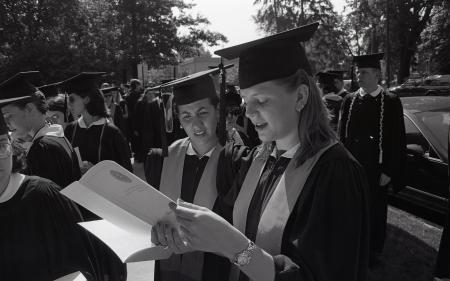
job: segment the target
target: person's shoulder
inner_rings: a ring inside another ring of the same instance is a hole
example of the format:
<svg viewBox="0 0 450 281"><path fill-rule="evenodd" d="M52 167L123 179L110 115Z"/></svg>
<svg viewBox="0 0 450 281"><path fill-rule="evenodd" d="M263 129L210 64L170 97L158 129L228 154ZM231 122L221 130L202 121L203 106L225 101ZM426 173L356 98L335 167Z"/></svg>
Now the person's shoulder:
<svg viewBox="0 0 450 281"><path fill-rule="evenodd" d="M358 91L354 91L356 92L348 92L343 99L343 103L346 103L352 100L358 93Z"/></svg>
<svg viewBox="0 0 450 281"><path fill-rule="evenodd" d="M185 144L185 143L188 139L188 137L184 138L182 138L174 141L168 148L169 156L171 153L171 152L178 148L182 145Z"/></svg>
<svg viewBox="0 0 450 281"><path fill-rule="evenodd" d="M55 196L55 195L59 195L59 191L61 188L55 183L50 180L41 177L35 176L26 176L21 186L24 190L24 194L23 198L30 200L42 199Z"/></svg>
<svg viewBox="0 0 450 281"><path fill-rule="evenodd" d="M400 99L397 94L391 92L386 90L383 90L387 99L394 100L400 100Z"/></svg>
<svg viewBox="0 0 450 281"><path fill-rule="evenodd" d="M320 165L328 165L326 164L334 165L338 164L339 165L345 163L348 165L353 165L360 166L359 162L355 159L353 155L346 149L342 143L338 142L326 150L321 157L319 161Z"/></svg>

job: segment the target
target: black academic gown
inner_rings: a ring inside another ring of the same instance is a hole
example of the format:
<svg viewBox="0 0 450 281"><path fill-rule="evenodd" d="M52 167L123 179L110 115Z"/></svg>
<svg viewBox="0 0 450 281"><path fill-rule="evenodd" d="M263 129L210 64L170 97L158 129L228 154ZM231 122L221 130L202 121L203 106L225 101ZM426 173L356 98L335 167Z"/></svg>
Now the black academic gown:
<svg viewBox="0 0 450 281"><path fill-rule="evenodd" d="M325 94L323 98L330 114L330 124L332 128L336 131L338 126L339 114L342 103L342 97L338 95L331 93L330 93L326 95Z"/></svg>
<svg viewBox="0 0 450 281"><path fill-rule="evenodd" d="M142 137L142 155L146 156L150 148L162 148L161 130L161 126L164 126L164 123L161 123L160 119L160 115L159 100L155 99L149 102L147 101L143 104L142 125L140 130Z"/></svg>
<svg viewBox="0 0 450 281"><path fill-rule="evenodd" d="M132 172L132 169L130 157L129 147L124 137L119 129L115 125L110 122L106 124L93 125L88 128L81 128L77 120L66 126L65 134L74 148L78 147L83 161L88 161L95 165L97 163L103 160L110 160L114 161L128 170ZM101 147L100 160L99 157L100 139L103 127L104 127L101 143ZM76 131L74 132L76 126Z"/></svg>
<svg viewBox="0 0 450 281"><path fill-rule="evenodd" d="M368 226L369 217L368 210L368 188L366 179L363 169L360 165L341 144L336 144L324 153L313 168L295 205L289 217L282 237L281 254L274 257L276 275L274 280L298 281L296 280L312 281L339 280L346 281L367 279L369 241ZM255 193L251 201L247 217L246 234L249 238L254 238L262 211L262 206L270 197L274 190L276 179L282 175L289 161L280 159L278 165L275 160L268 160ZM232 207L255 153L254 149L248 157L243 157L237 175L235 165L223 160L218 173L217 183L222 203L221 214L227 216L229 222L232 218ZM239 280L249 280L242 272Z"/></svg>
<svg viewBox="0 0 450 281"><path fill-rule="evenodd" d="M83 220L75 204L67 198L59 193L59 187L49 180L37 177L30 177L26 176L16 194L9 200L0 204L0 280L11 281L46 281L53 280L76 271L80 271L90 280L96 281L109 280L126 280L126 268L122 268L122 275L116 275L104 270L104 262L110 258L97 250L106 246L94 243L77 223ZM115 272L119 273L120 264L116 264Z"/></svg>
<svg viewBox="0 0 450 281"><path fill-rule="evenodd" d="M349 92L345 90L337 94L338 95L342 97L343 98L345 98L349 93Z"/></svg>
<svg viewBox="0 0 450 281"><path fill-rule="evenodd" d="M200 180L207 163L209 157L202 157L200 160L197 156L191 155L186 155L184 163L183 170L181 193L181 199L192 204ZM230 265L229 260L211 253L205 253L202 275L202 280L207 281L211 280L220 281L227 281L226 277L228 273ZM164 158L163 159L161 149L152 149L148 155L146 160L145 169L146 178L149 184L158 189L159 189L163 164ZM155 262L155 281L160 280L160 269L158 261ZM219 199L217 199L213 207L213 211L218 212L220 204ZM234 160L238 160L240 157L236 153L242 153L245 151L236 149L235 152Z"/></svg>
<svg viewBox="0 0 450 281"><path fill-rule="evenodd" d="M371 235L371 248L374 253L381 253L383 248L386 235L387 205L387 186L381 187L379 183L381 173L385 174L391 178L391 183L394 190L401 190L404 186L404 172L406 156L406 148L405 131L402 105L400 99L396 96L386 92L384 103L383 146L383 157L381 166L379 162L380 110L381 98L381 94L375 97L367 94L363 97L356 92L349 95L344 99L341 110L342 115L339 126L339 133L341 140L345 146L363 166L367 175L370 187ZM351 114L350 122L348 123L349 109L354 97L355 99Z"/></svg>
<svg viewBox="0 0 450 281"><path fill-rule="evenodd" d="M142 92L132 91L130 91L129 95L125 97L128 109L128 127L129 129L127 138L131 145L132 150L134 154L139 154L141 147L141 141L139 137L135 133L135 124L136 120L140 117L137 116L135 111L138 100L142 97Z"/></svg>
<svg viewBox="0 0 450 281"><path fill-rule="evenodd" d="M71 146L65 138L45 135L34 140L27 154L26 160L27 166L24 173L30 175L34 175L49 179L62 187L65 187L74 181L78 180L81 175L80 169L76 155L73 151ZM72 152L69 154L68 150L72 150Z"/></svg>

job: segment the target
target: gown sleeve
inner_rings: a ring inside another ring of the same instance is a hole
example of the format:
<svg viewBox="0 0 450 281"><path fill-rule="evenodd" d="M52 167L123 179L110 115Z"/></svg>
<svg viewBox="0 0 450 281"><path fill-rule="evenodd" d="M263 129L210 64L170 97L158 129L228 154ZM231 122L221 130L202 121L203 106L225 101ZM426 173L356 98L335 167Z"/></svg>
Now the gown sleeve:
<svg viewBox="0 0 450 281"><path fill-rule="evenodd" d="M289 220L284 233L281 254L274 256L276 275L275 280L286 280L323 281L327 280L346 281L366 280L368 259L368 222L367 183L362 168L353 160L336 161L328 160L315 173L311 174Z"/></svg>
<svg viewBox="0 0 450 281"><path fill-rule="evenodd" d="M393 187L396 192L404 188L405 182L406 149L406 138L402 104L398 97L391 97L388 104L390 113L389 118L385 123L385 132L384 137L387 145L383 145L384 152L383 155L383 164L382 168L383 172L391 178Z"/></svg>
<svg viewBox="0 0 450 281"><path fill-rule="evenodd" d="M145 160L144 164L144 168L146 180L150 185L159 190L162 170L164 158L162 154L162 149L158 148L151 148L148 153Z"/></svg>
<svg viewBox="0 0 450 281"><path fill-rule="evenodd" d="M218 163L216 181L216 185L218 192L218 198L216 202L217 208L217 212L223 217L230 222L232 221L232 212L237 195L238 195L246 174L251 164L252 157L256 150L256 149L251 150L245 146L235 145L232 143L227 143L220 154Z"/></svg>
<svg viewBox="0 0 450 281"><path fill-rule="evenodd" d="M114 141L114 150L115 154L114 157L116 160L116 162L131 172L133 172L133 170L130 159L131 155L129 147L123 135L117 127L114 127L113 135Z"/></svg>
<svg viewBox="0 0 450 281"><path fill-rule="evenodd" d="M104 280L105 277L109 280L126 280L126 267L101 244L97 242L97 245L93 242L77 223L82 221L81 215L76 205L58 192L59 187L48 181L34 180L34 190L27 198L29 206L33 208L32 213L34 217L31 222L36 232L41 232L41 243L47 257L39 262L43 263L47 263L48 268L55 269L54 277L62 276L76 271L80 271L88 277L88 280ZM115 267L109 267L105 264L114 260Z"/></svg>
<svg viewBox="0 0 450 281"><path fill-rule="evenodd" d="M61 169L68 166L66 161L70 161L64 148L60 148L42 141L38 141L33 144L27 156L27 164L26 173L29 175L34 175L45 178L51 180L61 186L65 186L72 180L65 178L67 171L62 171Z"/></svg>

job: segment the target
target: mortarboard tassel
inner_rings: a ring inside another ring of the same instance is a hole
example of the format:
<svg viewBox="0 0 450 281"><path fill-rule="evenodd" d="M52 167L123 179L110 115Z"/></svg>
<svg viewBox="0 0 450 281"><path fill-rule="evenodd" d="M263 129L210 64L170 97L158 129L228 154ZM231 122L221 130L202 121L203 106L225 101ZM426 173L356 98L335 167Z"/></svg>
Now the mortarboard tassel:
<svg viewBox="0 0 450 281"><path fill-rule="evenodd" d="M162 153L163 157L167 157L168 155L168 144L166 130L166 122L164 106L164 102L162 98L162 88L160 88L160 101L159 105L160 119L160 131L161 137Z"/></svg>
<svg viewBox="0 0 450 281"><path fill-rule="evenodd" d="M223 58L221 58L221 61L218 67L219 67L220 71L220 80L221 78L220 85L220 112L218 128L219 143L224 146L226 142L226 111L224 101L225 101L226 79L226 71L223 62Z"/></svg>

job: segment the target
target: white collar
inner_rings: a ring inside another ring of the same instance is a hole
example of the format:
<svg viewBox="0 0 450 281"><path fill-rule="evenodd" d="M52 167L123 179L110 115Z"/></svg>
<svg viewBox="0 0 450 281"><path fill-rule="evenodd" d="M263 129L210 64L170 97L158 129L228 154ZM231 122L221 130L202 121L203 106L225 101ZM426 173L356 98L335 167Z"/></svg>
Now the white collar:
<svg viewBox="0 0 450 281"><path fill-rule="evenodd" d="M88 126L86 124L83 118L83 116L81 116L77 121L80 128L91 128L89 127L97 125L101 125L105 124L106 121L107 123L107 119L103 117L98 120L93 122Z"/></svg>
<svg viewBox="0 0 450 281"><path fill-rule="evenodd" d="M47 136L64 137L64 131L61 125L55 124L51 124L53 125L44 125L34 136L32 140L33 143L34 141L34 140L42 136Z"/></svg>
<svg viewBox="0 0 450 281"><path fill-rule="evenodd" d="M193 148L192 144L190 141L187 149L186 154L187 155L194 156L198 156L196 157L201 158L205 156L209 157L213 154L212 153L217 146L217 145L215 146L209 151L201 156L199 156Z"/></svg>
<svg viewBox="0 0 450 281"><path fill-rule="evenodd" d="M378 85L376 90L370 93L366 93L363 88L360 88L358 92L360 95L361 96L365 96L363 95L369 94L373 97L377 97L381 92L384 89L379 85Z"/></svg>
<svg viewBox="0 0 450 281"><path fill-rule="evenodd" d="M287 159L292 159L300 146L300 143L297 144L282 154L280 157L289 158ZM277 151L276 147L274 148L271 154L271 156L277 158Z"/></svg>
<svg viewBox="0 0 450 281"><path fill-rule="evenodd" d="M334 93L328 93L324 95L323 94L323 99L327 100L327 99L329 100L338 101L342 100L342 97Z"/></svg>
<svg viewBox="0 0 450 281"><path fill-rule="evenodd" d="M23 174L17 173L11 173L8 185L4 191L0 196L0 203L3 203L9 201L17 192L23 181L25 177Z"/></svg>

